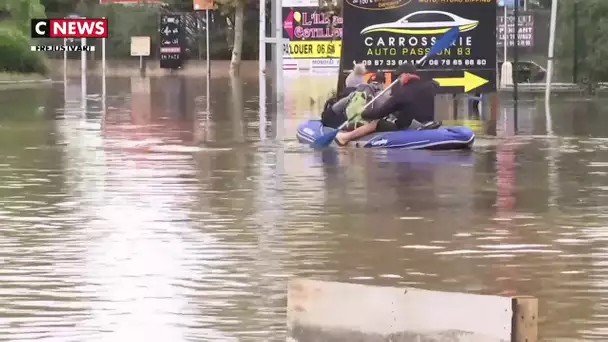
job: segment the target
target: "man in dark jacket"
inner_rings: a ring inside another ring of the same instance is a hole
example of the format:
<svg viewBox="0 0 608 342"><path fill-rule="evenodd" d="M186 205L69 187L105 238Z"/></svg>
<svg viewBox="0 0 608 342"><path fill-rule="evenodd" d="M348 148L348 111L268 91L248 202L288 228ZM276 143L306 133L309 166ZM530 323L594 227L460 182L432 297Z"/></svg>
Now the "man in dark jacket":
<svg viewBox="0 0 608 342"><path fill-rule="evenodd" d="M396 76L400 80L391 90L391 97L381 105L368 112L364 113L361 118L372 122L369 124L358 128L350 132L340 132L336 137L336 141L339 145L343 145L353 140L374 132L382 132L407 129L412 123L414 119L423 124L422 128L435 128L440 125L434 121L434 98L437 92L438 84L434 81L429 81L421 80L417 74L415 66L411 64L402 64L396 71Z"/></svg>

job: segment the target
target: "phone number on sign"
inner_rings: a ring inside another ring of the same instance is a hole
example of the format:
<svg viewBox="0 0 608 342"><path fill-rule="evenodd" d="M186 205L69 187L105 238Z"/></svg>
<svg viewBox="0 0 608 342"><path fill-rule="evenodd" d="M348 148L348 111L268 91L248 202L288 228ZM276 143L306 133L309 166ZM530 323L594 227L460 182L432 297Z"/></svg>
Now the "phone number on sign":
<svg viewBox="0 0 608 342"><path fill-rule="evenodd" d="M431 59L427 61L427 65L432 66L486 66L488 62L484 59ZM389 67L401 65L405 63L415 64L419 59L415 59L411 60L365 60L361 62L366 66L383 67Z"/></svg>

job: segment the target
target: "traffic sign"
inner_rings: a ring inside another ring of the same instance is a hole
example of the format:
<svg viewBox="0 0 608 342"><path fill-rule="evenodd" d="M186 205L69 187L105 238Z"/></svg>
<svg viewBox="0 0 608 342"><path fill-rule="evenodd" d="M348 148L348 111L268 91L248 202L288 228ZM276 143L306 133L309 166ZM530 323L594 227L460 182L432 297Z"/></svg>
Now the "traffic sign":
<svg viewBox="0 0 608 342"><path fill-rule="evenodd" d="M472 2L442 2L423 0L345 0L343 14L343 65L349 68L355 62L364 63L369 71L393 71L402 63L414 63L426 54L437 39L454 27L459 27L460 36L453 46L428 59L420 73L423 78L434 79L440 84L440 93L456 93L472 91L480 92L492 92L496 90L496 0Z"/></svg>

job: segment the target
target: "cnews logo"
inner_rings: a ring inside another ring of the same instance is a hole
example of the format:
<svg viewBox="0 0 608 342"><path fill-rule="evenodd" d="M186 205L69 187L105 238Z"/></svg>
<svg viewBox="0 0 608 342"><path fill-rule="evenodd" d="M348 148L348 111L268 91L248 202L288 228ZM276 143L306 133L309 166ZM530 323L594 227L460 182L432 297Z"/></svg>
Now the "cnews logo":
<svg viewBox="0 0 608 342"><path fill-rule="evenodd" d="M73 19L31 19L31 38L108 38L108 19L87 19L81 18Z"/></svg>

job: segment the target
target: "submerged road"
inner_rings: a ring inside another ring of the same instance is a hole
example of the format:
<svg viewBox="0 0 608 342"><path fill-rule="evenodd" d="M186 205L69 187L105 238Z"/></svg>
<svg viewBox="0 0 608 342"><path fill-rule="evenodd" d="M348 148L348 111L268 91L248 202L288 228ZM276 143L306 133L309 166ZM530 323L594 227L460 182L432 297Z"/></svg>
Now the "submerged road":
<svg viewBox="0 0 608 342"><path fill-rule="evenodd" d="M37 89L0 92L0 297L0 340L113 341L284 341L286 280L293 275L380 285L408 285L420 288L491 294L525 294L540 297L541 337L548 340L608 340L608 131L607 102L570 99L555 100L552 111L554 137L547 137L542 102L526 101L520 105L519 136L514 136L509 111L498 119L498 138L480 141L473 152L378 151L354 150L313 152L295 141L295 127L322 106L317 99L331 84L321 79L316 87L288 84L287 111L278 115L270 108L260 128L256 80L214 79L210 114L206 112L204 80L159 77L148 82L124 78L108 80L107 116L102 118L99 96L90 96L85 115L79 107L79 80L71 80L64 93L63 84ZM90 94L99 93L99 80L90 79ZM298 87L320 93L304 95Z"/></svg>

